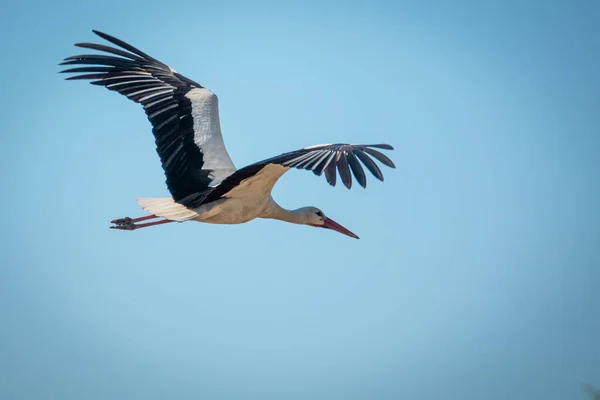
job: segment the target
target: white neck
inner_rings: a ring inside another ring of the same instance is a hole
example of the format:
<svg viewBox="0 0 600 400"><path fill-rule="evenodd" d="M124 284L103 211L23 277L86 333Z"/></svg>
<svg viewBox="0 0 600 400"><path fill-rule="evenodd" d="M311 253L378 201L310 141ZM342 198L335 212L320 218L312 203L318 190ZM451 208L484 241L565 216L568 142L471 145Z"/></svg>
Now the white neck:
<svg viewBox="0 0 600 400"><path fill-rule="evenodd" d="M261 218L266 218L275 219L291 223L300 224L306 224L306 216L302 209L293 210L289 210L285 209L280 206L270 197L269 201L265 208L259 216Z"/></svg>

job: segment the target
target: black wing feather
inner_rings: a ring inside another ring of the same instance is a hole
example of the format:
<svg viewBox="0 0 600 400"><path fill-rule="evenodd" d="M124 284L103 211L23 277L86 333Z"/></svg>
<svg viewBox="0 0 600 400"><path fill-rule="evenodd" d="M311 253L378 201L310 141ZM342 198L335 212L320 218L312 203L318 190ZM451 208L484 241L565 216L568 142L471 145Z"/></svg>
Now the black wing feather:
<svg viewBox="0 0 600 400"><path fill-rule="evenodd" d="M391 168L395 168L395 166L393 162L386 156L380 152L373 149L371 149L367 147L366 146L363 150L370 155L374 157L379 161Z"/></svg>
<svg viewBox="0 0 600 400"><path fill-rule="evenodd" d="M113 48L109 46L91 43L76 43L75 46L77 47L95 50L113 54L128 58L134 60L143 62L146 60L142 57L140 57L128 52L118 49Z"/></svg>
<svg viewBox="0 0 600 400"><path fill-rule="evenodd" d="M326 180L330 185L335 186L336 184L336 164L333 160L324 168Z"/></svg>
<svg viewBox="0 0 600 400"><path fill-rule="evenodd" d="M342 181L345 186L350 189L352 185L352 179L347 159L347 153L343 152L340 156L337 165L338 171Z"/></svg>
<svg viewBox="0 0 600 400"><path fill-rule="evenodd" d="M355 154L360 160L369 170L375 177L381 181L385 180L381 171L377 165L368 155L361 151L357 151Z"/></svg>
<svg viewBox="0 0 600 400"><path fill-rule="evenodd" d="M362 187L366 189L366 176L362 167L360 163L354 154L354 152L350 152L347 156L348 163L350 167L355 178Z"/></svg>

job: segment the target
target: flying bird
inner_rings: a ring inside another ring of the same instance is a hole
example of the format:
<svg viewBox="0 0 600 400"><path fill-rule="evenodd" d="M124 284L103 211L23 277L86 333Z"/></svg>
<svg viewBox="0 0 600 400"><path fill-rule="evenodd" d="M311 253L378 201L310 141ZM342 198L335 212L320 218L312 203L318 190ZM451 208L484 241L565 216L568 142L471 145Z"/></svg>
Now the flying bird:
<svg viewBox="0 0 600 400"><path fill-rule="evenodd" d="M142 105L152 126L157 150L166 178L166 184L172 198L141 198L136 201L149 215L138 218L121 218L111 221L113 229L131 230L173 222L194 221L219 224L239 224L258 218L266 218L330 229L358 239L356 235L328 217L317 207L305 207L294 210L288 210L278 205L271 196L272 189L280 177L291 168L308 170L319 176L323 174L330 185L336 185L336 170L345 186L350 190L353 176L362 187L366 187L366 176L361 163L378 179L383 181L383 174L373 159L393 169L395 164L377 149L394 150L389 144L356 145L346 144L325 144L312 146L286 153L236 169L225 147L220 126L217 96L208 89L177 72L165 64L125 42L107 34L94 30L95 34L116 46L87 43L78 43L74 46L99 51L103 54L87 54L68 57L60 65L76 65L60 72L75 74L66 80L91 80L91 84L102 86L117 92Z"/></svg>

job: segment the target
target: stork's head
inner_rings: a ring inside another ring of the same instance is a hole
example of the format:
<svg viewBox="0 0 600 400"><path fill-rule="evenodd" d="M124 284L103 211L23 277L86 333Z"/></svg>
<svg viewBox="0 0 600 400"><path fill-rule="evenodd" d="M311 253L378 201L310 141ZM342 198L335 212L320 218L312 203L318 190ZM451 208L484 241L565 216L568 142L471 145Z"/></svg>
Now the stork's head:
<svg viewBox="0 0 600 400"><path fill-rule="evenodd" d="M359 239L359 237L347 229L336 222L329 218L319 209L315 207L305 207L301 209L304 216L305 221L304 223L311 226L330 229L354 238Z"/></svg>

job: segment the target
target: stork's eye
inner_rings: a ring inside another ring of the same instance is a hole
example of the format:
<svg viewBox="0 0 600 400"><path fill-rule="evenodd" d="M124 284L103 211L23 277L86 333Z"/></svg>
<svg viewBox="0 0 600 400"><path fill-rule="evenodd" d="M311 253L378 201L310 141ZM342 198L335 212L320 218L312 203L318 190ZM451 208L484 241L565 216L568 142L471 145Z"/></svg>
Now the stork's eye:
<svg viewBox="0 0 600 400"><path fill-rule="evenodd" d="M322 218L324 218L324 214L320 211L318 211L317 210L316 215Z"/></svg>

